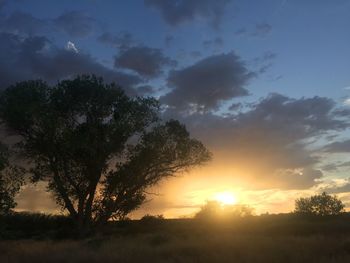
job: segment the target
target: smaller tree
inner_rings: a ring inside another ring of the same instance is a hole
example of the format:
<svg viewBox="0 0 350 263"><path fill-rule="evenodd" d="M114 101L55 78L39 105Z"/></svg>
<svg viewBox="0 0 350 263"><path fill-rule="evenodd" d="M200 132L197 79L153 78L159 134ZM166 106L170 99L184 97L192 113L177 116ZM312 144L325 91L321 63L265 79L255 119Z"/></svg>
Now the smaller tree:
<svg viewBox="0 0 350 263"><path fill-rule="evenodd" d="M300 198L295 201L295 213L304 214L323 216L332 215L337 215L343 212L345 205L335 196L330 195L325 192L321 194L315 195L308 198Z"/></svg>
<svg viewBox="0 0 350 263"><path fill-rule="evenodd" d="M16 202L14 200L16 194L18 193L23 182L23 174L22 170L17 167L10 165L8 159L8 150L4 145L0 144L0 214L7 214L16 206Z"/></svg>

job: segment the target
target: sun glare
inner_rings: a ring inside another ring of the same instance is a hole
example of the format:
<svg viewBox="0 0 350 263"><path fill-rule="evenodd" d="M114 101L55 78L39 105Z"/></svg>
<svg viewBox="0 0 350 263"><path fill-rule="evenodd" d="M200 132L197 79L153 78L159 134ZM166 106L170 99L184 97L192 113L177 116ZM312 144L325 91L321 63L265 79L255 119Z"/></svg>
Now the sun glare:
<svg viewBox="0 0 350 263"><path fill-rule="evenodd" d="M233 205L237 203L237 199L235 195L231 192L220 192L215 195L214 199L223 205Z"/></svg>

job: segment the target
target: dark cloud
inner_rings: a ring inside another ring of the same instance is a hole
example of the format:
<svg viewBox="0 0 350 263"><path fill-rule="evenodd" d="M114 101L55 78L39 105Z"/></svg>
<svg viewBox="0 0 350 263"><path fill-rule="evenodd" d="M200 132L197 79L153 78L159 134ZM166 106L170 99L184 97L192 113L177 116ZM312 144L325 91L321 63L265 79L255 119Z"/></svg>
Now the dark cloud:
<svg viewBox="0 0 350 263"><path fill-rule="evenodd" d="M164 40L165 45L166 47L170 47L174 40L175 39L174 36L170 35L167 35Z"/></svg>
<svg viewBox="0 0 350 263"><path fill-rule="evenodd" d="M324 171L331 172L336 171L338 166L336 166L338 165L334 163L331 163L324 165L320 168Z"/></svg>
<svg viewBox="0 0 350 263"><path fill-rule="evenodd" d="M58 28L63 31L67 34L73 37L85 37L92 33L94 29L95 24L95 20L87 14L83 12L77 11L70 11L64 13L55 19L53 21L54 25Z"/></svg>
<svg viewBox="0 0 350 263"><path fill-rule="evenodd" d="M264 37L268 35L272 30L272 26L270 24L266 23L260 23L255 25L255 28L252 34L253 36L260 37Z"/></svg>
<svg viewBox="0 0 350 263"><path fill-rule="evenodd" d="M225 116L220 116L209 113L202 114L198 113L185 116L169 109L166 114L167 117L179 118L184 122L195 137L200 139L213 151L216 167L226 167L226 169L234 169L238 167L240 171L232 174L240 174L245 177L245 181L250 181L249 185L260 189L277 187L282 189L305 189L317 184L317 180L323 177L322 172L316 168L320 164L321 158L318 152L309 148L308 141L315 137L325 135L329 132L343 130L348 126L346 122L337 119L334 113L336 103L330 99L319 97L294 99L278 94L271 94L258 102L253 104L236 114Z"/></svg>
<svg viewBox="0 0 350 263"><path fill-rule="evenodd" d="M197 51L193 51L190 53L191 57L192 57L196 59L197 59L202 56L201 52Z"/></svg>
<svg viewBox="0 0 350 263"><path fill-rule="evenodd" d="M4 32L17 34L24 35L22 34L28 35L26 34L31 35L35 34L47 26L46 25L45 20L40 19L36 18L29 14L24 12L16 11L7 17L5 17L1 19L0 17L0 32Z"/></svg>
<svg viewBox="0 0 350 263"><path fill-rule="evenodd" d="M334 183L335 182L329 184L322 188L320 189L323 191L325 191L330 194L334 194L350 192L350 178L346 178L342 184L341 185Z"/></svg>
<svg viewBox="0 0 350 263"><path fill-rule="evenodd" d="M257 59L264 62L265 62L273 60L277 57L277 54L274 52L270 51L266 51L260 58Z"/></svg>
<svg viewBox="0 0 350 263"><path fill-rule="evenodd" d="M148 78L152 78L157 77L162 74L164 67L175 66L177 62L167 57L163 54L162 50L154 48L143 46L135 46L121 51L119 55L115 59L115 66L118 68L123 68L132 70L136 72L142 76Z"/></svg>
<svg viewBox="0 0 350 263"><path fill-rule="evenodd" d="M0 12L1 10L5 5L7 1L5 0L0 0Z"/></svg>
<svg viewBox="0 0 350 263"><path fill-rule="evenodd" d="M221 48L223 46L224 42L222 38L221 37L217 37L211 40L206 40L202 42L202 43L204 47L204 48L208 49L209 48Z"/></svg>
<svg viewBox="0 0 350 263"><path fill-rule="evenodd" d="M104 77L106 81L114 81L130 91L130 88L141 82L140 78L134 75L127 74L109 69L100 64L88 54L84 53L77 53L69 50L58 48L51 43L46 37L31 37L23 38L13 34L5 33L0 33L0 87L5 88L9 85L19 81L40 78L50 82L54 82L60 79L65 78L79 74L87 74L92 73Z"/></svg>
<svg viewBox="0 0 350 263"><path fill-rule="evenodd" d="M350 152L350 140L343 140L345 141L338 142L334 142L329 144L324 147L324 151L331 153L346 153Z"/></svg>
<svg viewBox="0 0 350 263"><path fill-rule="evenodd" d="M241 28L237 30L236 30L234 34L238 36L245 35L247 33L247 29L245 28Z"/></svg>
<svg viewBox="0 0 350 263"><path fill-rule="evenodd" d="M237 36L246 36L261 37L265 37L270 34L272 30L272 26L270 24L263 22L261 23L259 23L255 24L254 28L248 30L248 29L244 27L240 28L233 33Z"/></svg>
<svg viewBox="0 0 350 263"><path fill-rule="evenodd" d="M346 161L348 162L340 162L330 163L322 166L321 169L325 171L330 172L338 171L340 167L341 168L345 168L343 167L347 168L350 167L350 161Z"/></svg>
<svg viewBox="0 0 350 263"><path fill-rule="evenodd" d="M350 167L350 161L346 161L348 162L343 162L339 164L338 163L338 167Z"/></svg>
<svg viewBox="0 0 350 263"><path fill-rule="evenodd" d="M156 9L160 12L164 20L169 24L173 26L176 26L182 23L192 21L198 18L205 19L209 21L214 27L218 27L221 21L225 9L232 0L180 0L176 1L170 0L144 0L145 5Z"/></svg>
<svg viewBox="0 0 350 263"><path fill-rule="evenodd" d="M140 85L142 86L138 86L137 89L137 93L141 95L150 95L155 92L154 86L153 88L151 85Z"/></svg>
<svg viewBox="0 0 350 263"><path fill-rule="evenodd" d="M89 16L85 13L77 11L72 11L66 12L54 19L40 19L33 16L31 14L19 11L16 11L6 17L0 18L0 32L12 33L19 35L26 35L33 36L48 30L55 31L59 30L64 32L70 36L75 37L84 37L90 34L93 30L96 24L94 19Z"/></svg>
<svg viewBox="0 0 350 263"><path fill-rule="evenodd" d="M171 106L174 106L181 110L189 107L201 110L208 110L217 108L222 101L236 97L248 95L248 92L245 87L248 81L255 75L248 70L238 56L232 53L211 56L199 61L191 66L178 70L171 71L167 80L169 87L174 88L171 92L162 97L162 101Z"/></svg>
<svg viewBox="0 0 350 263"><path fill-rule="evenodd" d="M130 47L136 43L136 42L133 37L129 32L121 32L117 34L113 34L109 32L106 32L99 36L97 40L102 43L121 49L126 49Z"/></svg>
<svg viewBox="0 0 350 263"><path fill-rule="evenodd" d="M264 54L254 59L253 62L258 68L257 72L258 71L261 74L266 73L271 66L272 68L273 62L277 56L277 54L271 51L265 51Z"/></svg>
<svg viewBox="0 0 350 263"><path fill-rule="evenodd" d="M242 103L233 103L233 105L232 103L228 109L231 111L237 111L241 109L242 107Z"/></svg>
<svg viewBox="0 0 350 263"><path fill-rule="evenodd" d="M307 168L303 168L299 170L283 170L273 174L274 179L277 180L277 185L279 188L288 189L306 189L311 187L315 185L317 180L318 180L323 177L323 173L319 170L308 167Z"/></svg>
<svg viewBox="0 0 350 263"><path fill-rule="evenodd" d="M341 120L338 120L334 114L333 110L336 105L332 99L317 96L310 98L292 99L279 94L271 94L266 98L257 103L254 107L254 110L244 115L240 116L241 121L255 119L256 122L262 121L269 123L271 119L274 121L269 124L276 126L272 128L279 129L285 127L289 128L283 130L284 134L294 136L303 136L305 137L317 134L323 131L334 130L340 130L347 127L347 123ZM294 128L290 129L292 125ZM283 123L289 123L287 125Z"/></svg>

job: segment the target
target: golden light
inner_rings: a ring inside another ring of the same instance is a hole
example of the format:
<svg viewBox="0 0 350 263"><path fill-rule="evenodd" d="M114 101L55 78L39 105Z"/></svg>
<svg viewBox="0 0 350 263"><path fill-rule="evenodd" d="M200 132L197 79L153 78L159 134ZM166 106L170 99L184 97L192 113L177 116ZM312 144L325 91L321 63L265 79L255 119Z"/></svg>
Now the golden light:
<svg viewBox="0 0 350 263"><path fill-rule="evenodd" d="M217 193L214 197L214 199L223 205L233 205L237 203L237 199L235 195L231 192L219 192L221 193Z"/></svg>

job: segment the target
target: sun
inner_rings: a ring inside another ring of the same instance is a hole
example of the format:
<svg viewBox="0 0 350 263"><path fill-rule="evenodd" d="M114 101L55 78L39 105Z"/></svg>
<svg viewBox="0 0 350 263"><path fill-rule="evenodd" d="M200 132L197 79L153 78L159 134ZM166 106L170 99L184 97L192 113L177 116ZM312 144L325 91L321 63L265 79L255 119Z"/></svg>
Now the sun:
<svg viewBox="0 0 350 263"><path fill-rule="evenodd" d="M217 193L214 197L214 199L223 205L233 205L237 203L237 199L235 195L231 192L219 192L221 193Z"/></svg>

